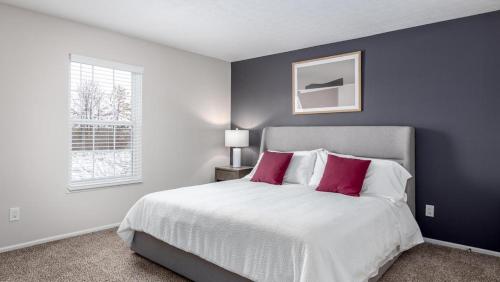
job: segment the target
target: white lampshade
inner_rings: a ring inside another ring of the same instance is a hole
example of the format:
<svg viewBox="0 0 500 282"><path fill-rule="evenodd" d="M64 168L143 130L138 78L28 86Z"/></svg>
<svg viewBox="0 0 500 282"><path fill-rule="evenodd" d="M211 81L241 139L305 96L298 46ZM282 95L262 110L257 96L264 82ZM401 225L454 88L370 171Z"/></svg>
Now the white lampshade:
<svg viewBox="0 0 500 282"><path fill-rule="evenodd" d="M249 131L247 130L241 130L237 129L235 130L225 130L225 146L228 147L248 147L249 145Z"/></svg>

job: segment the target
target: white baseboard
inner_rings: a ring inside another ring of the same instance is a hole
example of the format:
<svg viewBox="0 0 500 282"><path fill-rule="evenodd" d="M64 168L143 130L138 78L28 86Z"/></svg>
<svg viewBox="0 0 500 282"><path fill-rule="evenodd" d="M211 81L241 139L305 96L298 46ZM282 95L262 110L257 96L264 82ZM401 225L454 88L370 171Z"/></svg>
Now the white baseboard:
<svg viewBox="0 0 500 282"><path fill-rule="evenodd" d="M431 244L439 245L453 248L465 250L469 250L473 252L489 255L493 256L500 257L500 252L498 252L490 250L478 248L460 244L453 243L445 241L434 239L428 238L424 238L424 241Z"/></svg>
<svg viewBox="0 0 500 282"><path fill-rule="evenodd" d="M49 237L39 239L23 243L2 247L0 247L0 253L33 246L49 242L68 238L86 234L90 233L104 230L117 227L121 224L119 223L115 223L111 224L102 226L78 231Z"/></svg>
<svg viewBox="0 0 500 282"><path fill-rule="evenodd" d="M45 243L59 240L78 236L86 234L104 230L113 228L118 227L121 223L115 223L111 224L102 226L78 231L44 238L18 244L2 247L0 247L0 253L33 246ZM430 238L424 238L424 241L431 244L439 245L458 249L467 250L478 253L500 257L500 252L468 246Z"/></svg>

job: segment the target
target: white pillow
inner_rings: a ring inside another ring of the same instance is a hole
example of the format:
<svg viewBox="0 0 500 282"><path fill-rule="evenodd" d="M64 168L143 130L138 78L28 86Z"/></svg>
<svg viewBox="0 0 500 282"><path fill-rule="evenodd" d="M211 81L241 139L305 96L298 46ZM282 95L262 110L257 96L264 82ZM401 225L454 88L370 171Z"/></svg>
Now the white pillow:
<svg viewBox="0 0 500 282"><path fill-rule="evenodd" d="M405 190L407 182L412 176L406 169L396 162L391 160L378 159L358 157L348 155L334 154L335 155L342 157L368 160L372 160L366 174L360 195L372 195L387 198L395 202L400 201L406 201L406 197ZM333 154L325 150L322 150L318 155L313 174L309 183L310 186L317 187L324 171L328 154Z"/></svg>
<svg viewBox="0 0 500 282"><path fill-rule="evenodd" d="M294 183L298 184L309 185L308 184L313 173L314 165L316 160L317 153L315 149L314 151L293 151L293 155L284 177L284 182L289 183ZM261 153L258 160L256 165L248 175L243 178L247 179L251 179L255 173L259 164L263 154ZM278 152L276 151L270 151L273 152Z"/></svg>
<svg viewBox="0 0 500 282"><path fill-rule="evenodd" d="M255 165L251 171L250 173L243 177L243 179L251 179L254 175L257 169L263 155L263 153L260 153L257 161Z"/></svg>
<svg viewBox="0 0 500 282"><path fill-rule="evenodd" d="M387 198L395 202L402 201L406 201L406 194L405 192L407 181L413 177L406 169L395 161L379 159L371 159L371 162L366 174L360 195L372 195ZM362 159L368 159L370 158L359 158Z"/></svg>

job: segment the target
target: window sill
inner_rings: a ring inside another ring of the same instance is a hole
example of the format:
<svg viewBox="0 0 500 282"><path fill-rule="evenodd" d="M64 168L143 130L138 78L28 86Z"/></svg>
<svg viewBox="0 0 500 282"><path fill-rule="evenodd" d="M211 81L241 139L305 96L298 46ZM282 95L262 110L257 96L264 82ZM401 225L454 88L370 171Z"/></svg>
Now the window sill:
<svg viewBox="0 0 500 282"><path fill-rule="evenodd" d="M74 184L69 184L68 189L69 192L79 192L89 190L91 190L109 188L126 185L134 184L138 184L143 182L142 179L121 179L119 180L112 181L98 182L99 181L94 182L78 183L79 184L72 183Z"/></svg>

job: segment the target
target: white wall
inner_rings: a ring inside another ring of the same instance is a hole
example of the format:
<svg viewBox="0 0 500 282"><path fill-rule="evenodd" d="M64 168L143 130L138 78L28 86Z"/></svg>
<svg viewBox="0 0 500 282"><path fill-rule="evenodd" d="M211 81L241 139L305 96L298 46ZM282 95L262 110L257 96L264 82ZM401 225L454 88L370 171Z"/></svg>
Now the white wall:
<svg viewBox="0 0 500 282"><path fill-rule="evenodd" d="M7 6L0 6L0 248L41 238L119 222L134 202L143 195L150 192L212 181L214 166L228 163L229 154L223 143L223 130L229 128L230 114L230 63L105 31L84 25ZM143 66L145 70L143 81L143 184L72 193L67 192L69 154L68 99L68 56L71 53ZM21 207L21 221L12 223L8 221L8 207Z"/></svg>

